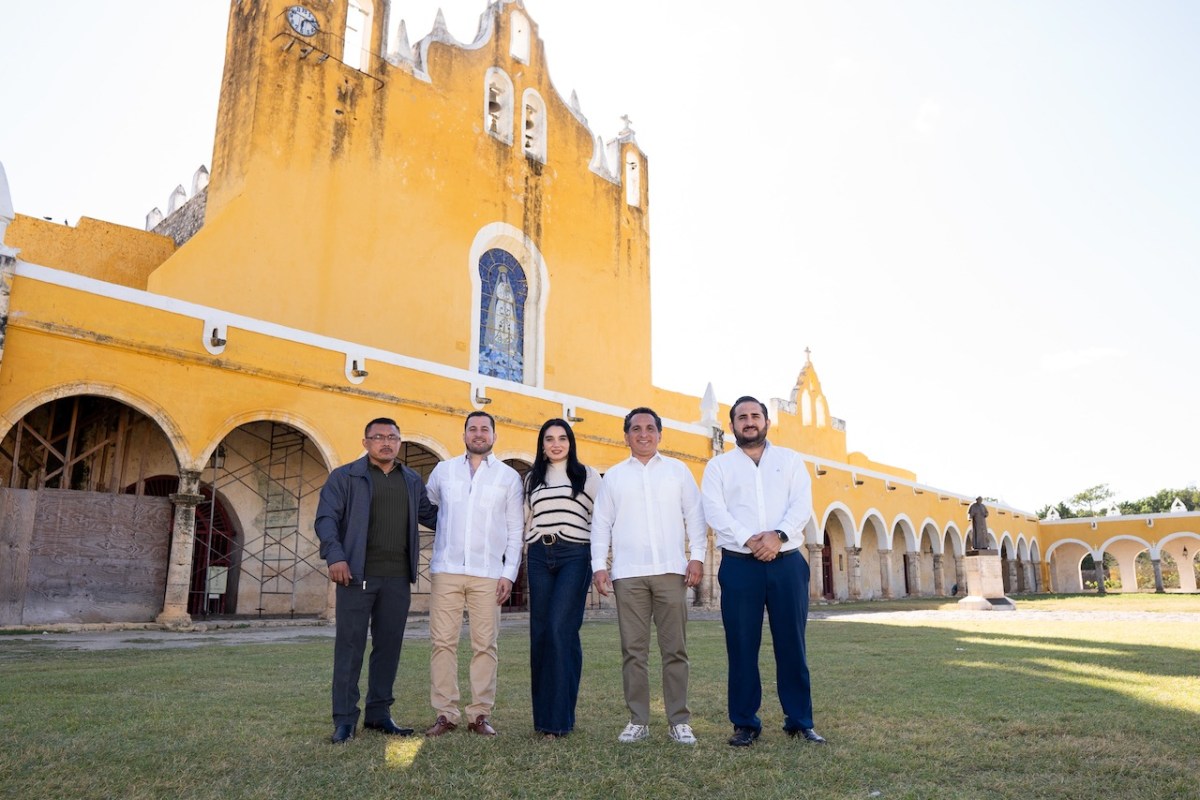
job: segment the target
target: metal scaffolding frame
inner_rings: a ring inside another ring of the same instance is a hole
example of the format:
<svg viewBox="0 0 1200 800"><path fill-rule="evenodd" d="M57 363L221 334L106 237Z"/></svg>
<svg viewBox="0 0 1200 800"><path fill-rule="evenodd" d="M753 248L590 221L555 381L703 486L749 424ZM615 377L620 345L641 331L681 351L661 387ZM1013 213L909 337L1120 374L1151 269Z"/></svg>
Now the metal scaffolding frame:
<svg viewBox="0 0 1200 800"><path fill-rule="evenodd" d="M231 557L238 571L238 581L253 580L257 587L257 611L260 616L268 610L264 600L269 597L287 597L288 613L295 615L296 586L314 572L326 575L326 567L319 555L319 545L315 537L302 534L301 502L320 489L324 482L324 469L319 481L305 478L305 463L323 464L323 460L304 433L283 423L270 422L269 434L263 438L251 426L243 425L237 431L267 445L265 454L256 458L237 448L228 435L219 445L209 465L213 485L218 493L236 484L246 487L261 498L263 505L263 523L260 530L246 530ZM215 503L216 491L206 501Z"/></svg>

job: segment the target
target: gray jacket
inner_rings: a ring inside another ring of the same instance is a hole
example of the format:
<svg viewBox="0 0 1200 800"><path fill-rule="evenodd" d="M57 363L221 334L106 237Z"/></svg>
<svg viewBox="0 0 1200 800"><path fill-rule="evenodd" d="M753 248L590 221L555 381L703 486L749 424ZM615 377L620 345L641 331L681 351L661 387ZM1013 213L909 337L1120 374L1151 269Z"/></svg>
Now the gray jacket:
<svg viewBox="0 0 1200 800"><path fill-rule="evenodd" d="M329 566L343 560L348 563L353 581L365 580L366 548L372 493L368 456L364 455L360 459L332 470L321 491L314 526L320 545L320 554ZM396 468L401 469L409 494L409 546L408 551L411 580L414 584L417 579L419 548L418 522L432 528L436 527L438 509L429 501L424 484L417 472L397 462Z"/></svg>

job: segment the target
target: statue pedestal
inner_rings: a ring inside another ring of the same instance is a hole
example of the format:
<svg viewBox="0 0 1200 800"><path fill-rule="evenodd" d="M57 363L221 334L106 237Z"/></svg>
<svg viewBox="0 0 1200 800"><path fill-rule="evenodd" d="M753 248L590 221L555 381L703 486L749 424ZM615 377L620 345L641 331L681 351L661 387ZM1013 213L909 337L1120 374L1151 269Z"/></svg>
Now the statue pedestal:
<svg viewBox="0 0 1200 800"><path fill-rule="evenodd" d="M967 586L968 595L957 602L960 609L985 611L998 610L1015 610L1015 603L1004 595L1001 558L997 549L968 550L964 560Z"/></svg>

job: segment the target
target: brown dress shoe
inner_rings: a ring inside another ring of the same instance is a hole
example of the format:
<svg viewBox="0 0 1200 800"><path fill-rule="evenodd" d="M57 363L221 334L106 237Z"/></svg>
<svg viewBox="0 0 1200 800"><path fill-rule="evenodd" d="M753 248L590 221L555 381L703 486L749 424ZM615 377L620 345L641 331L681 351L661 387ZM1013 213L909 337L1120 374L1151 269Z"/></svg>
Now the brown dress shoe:
<svg viewBox="0 0 1200 800"><path fill-rule="evenodd" d="M468 723L468 731L485 736L495 736L496 732L489 722L485 715L479 715L474 722Z"/></svg>
<svg viewBox="0 0 1200 800"><path fill-rule="evenodd" d="M438 737L456 730L457 725L451 722L443 715L439 715L434 725L425 730L425 736L430 737Z"/></svg>

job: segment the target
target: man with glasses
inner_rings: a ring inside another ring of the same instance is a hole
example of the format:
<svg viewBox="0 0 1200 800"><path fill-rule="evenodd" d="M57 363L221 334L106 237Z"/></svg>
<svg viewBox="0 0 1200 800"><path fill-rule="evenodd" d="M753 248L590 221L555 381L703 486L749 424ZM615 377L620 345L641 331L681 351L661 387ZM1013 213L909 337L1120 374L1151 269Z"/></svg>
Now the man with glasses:
<svg viewBox="0 0 1200 800"><path fill-rule="evenodd" d="M471 702L466 708L469 732L486 737L497 734L489 721L496 695L498 658L497 649L501 605L507 601L518 572L523 541L524 499L519 474L492 454L495 438L494 417L478 410L467 415L463 435L466 454L438 463L430 476L427 488L431 499L439 508L439 521L430 566L432 580L429 623L431 644L431 704L437 714L434 724L424 732L432 738L455 730L460 720L457 646L460 638L464 608L468 616L472 654L470 665Z"/></svg>
<svg viewBox="0 0 1200 800"><path fill-rule="evenodd" d="M430 503L419 474L398 461L401 437L395 420L377 417L366 425L362 442L366 455L331 472L321 491L314 527L320 542L320 554L327 561L330 579L336 586L336 627L332 689L333 744L342 744L354 738L359 714L359 681L369 626L372 639L364 727L389 735L411 735L414 729L400 727L390 718L394 683L411 599L411 584L416 582L419 547L418 524L435 527L438 509Z"/></svg>

